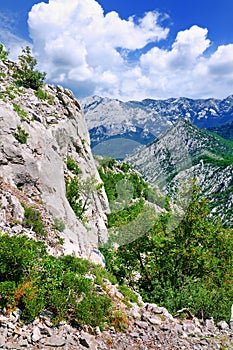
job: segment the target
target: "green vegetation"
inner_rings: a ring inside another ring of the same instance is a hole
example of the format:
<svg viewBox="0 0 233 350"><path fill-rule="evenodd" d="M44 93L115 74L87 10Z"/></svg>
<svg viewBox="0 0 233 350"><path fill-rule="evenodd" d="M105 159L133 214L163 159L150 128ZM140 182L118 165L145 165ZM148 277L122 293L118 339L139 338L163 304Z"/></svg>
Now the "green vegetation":
<svg viewBox="0 0 233 350"><path fill-rule="evenodd" d="M115 240L118 244L124 240L128 241L132 237L135 235L135 230L131 227L132 221L139 233L140 232L144 232L143 223L143 218L147 217L149 223L152 224L153 220L155 220L157 216L154 209L146 204L146 201L158 205L162 208L169 210L169 200L161 194L159 194L157 189L149 186L138 173L134 172L130 165L126 163L117 162L115 159L108 159L99 160L100 166L98 170L101 178L104 184L105 189L110 205L112 211L108 216L108 227L111 229L110 234L111 239ZM117 237L116 232L115 228L117 228ZM148 228L147 224L144 228ZM112 231L114 234L112 237Z"/></svg>
<svg viewBox="0 0 233 350"><path fill-rule="evenodd" d="M81 171L78 165L73 159L72 157L68 156L66 163L68 170L70 170L73 174L78 175Z"/></svg>
<svg viewBox="0 0 233 350"><path fill-rule="evenodd" d="M144 200L141 198L140 200L128 206L127 206L121 210L117 211L114 211L108 215L108 226L109 228L114 227L119 227L128 223L135 219L142 211L144 207Z"/></svg>
<svg viewBox="0 0 233 350"><path fill-rule="evenodd" d="M13 102L13 107L14 109L20 117L21 122L22 121L24 121L28 120L28 116L27 112L23 110L20 106Z"/></svg>
<svg viewBox="0 0 233 350"><path fill-rule="evenodd" d="M5 50L3 44L0 44L0 60L5 61L7 58L9 54L9 52Z"/></svg>
<svg viewBox="0 0 233 350"><path fill-rule="evenodd" d="M1 98L4 102L8 102L7 101L2 92L0 92L0 100Z"/></svg>
<svg viewBox="0 0 233 350"><path fill-rule="evenodd" d="M138 296L134 291L125 285L120 285L119 287L118 285L118 290L122 293L126 302L136 303L136 304L140 305Z"/></svg>
<svg viewBox="0 0 233 350"><path fill-rule="evenodd" d="M66 180L66 197L77 218L82 219L83 219L83 216L85 208L83 206L82 201L80 197L80 187L79 180L77 176L74 177Z"/></svg>
<svg viewBox="0 0 233 350"><path fill-rule="evenodd" d="M119 246L118 249L111 247L101 249L107 261L107 267L117 278L119 283L126 283L140 293L145 301L156 303L166 307L173 315L180 309L186 307L199 318L204 318L214 317L215 321L222 319L229 320L233 294L233 229L224 229L219 222L210 222L208 206L205 199L200 199L198 189L194 187L191 201L184 216L173 231L167 231L170 217L169 213L160 215L153 225L145 234L126 244ZM132 229L137 230L133 222ZM146 225L146 218L144 224Z"/></svg>
<svg viewBox="0 0 233 350"><path fill-rule="evenodd" d="M96 289L92 279L84 276L87 274L98 276L98 283L104 288L103 278L107 278L114 283L115 279L110 273L98 265L94 265L88 261L72 256L63 256L56 258L48 254L46 250L46 246L41 242L30 240L24 236L17 236L11 237L5 234L0 234L0 308L4 307L9 311L19 307L22 311L23 320L32 320L39 315L41 311L46 310L50 311L54 317L53 321L55 325L62 320L95 326L100 326L111 325L115 318L111 299L104 293L99 293Z"/></svg>
<svg viewBox="0 0 233 350"><path fill-rule="evenodd" d="M47 92L45 90L39 89L34 92L35 96L39 98L40 99L45 101L47 97Z"/></svg>
<svg viewBox="0 0 233 350"><path fill-rule="evenodd" d="M144 181L140 175L134 172L127 172L131 167L123 163L118 163L113 159L107 159L99 168L99 173L104 185L106 193L110 202L115 200L119 197L119 193L120 189L117 185L121 182L121 185L125 183L130 183L132 190L131 196L132 194L132 199L141 198L141 197L146 199L148 196L148 184Z"/></svg>
<svg viewBox="0 0 233 350"><path fill-rule="evenodd" d="M225 139L233 141L233 123L232 121L218 127L211 127L209 130L217 134Z"/></svg>
<svg viewBox="0 0 233 350"><path fill-rule="evenodd" d="M35 96L36 96L40 99L44 101L47 101L51 106L54 102L54 97L53 95L49 95L46 91L42 89L39 89L34 92Z"/></svg>
<svg viewBox="0 0 233 350"><path fill-rule="evenodd" d="M28 228L32 228L35 233L36 233L38 237L45 237L47 236L47 232L43 222L42 219L42 217L37 207L28 207L24 204L22 204L22 205L24 209L24 215L25 219L22 225Z"/></svg>
<svg viewBox="0 0 233 350"><path fill-rule="evenodd" d="M20 125L17 127L18 131L17 133L14 133L14 136L16 140L23 144L27 143L27 140L29 135Z"/></svg>
<svg viewBox="0 0 233 350"><path fill-rule="evenodd" d="M14 86L9 86L11 87L7 87L6 90L7 95L12 99L15 99L17 94L19 96L21 95L23 91L19 88L17 88Z"/></svg>
<svg viewBox="0 0 233 350"><path fill-rule="evenodd" d="M35 69L36 64L37 66L37 61L31 54L31 50L29 46L27 46L22 50L22 54L18 57L19 61L19 67L15 68L14 74L13 76L15 80L15 84L18 86L23 86L26 88L31 88L35 90L37 90L42 86L43 86L46 75L45 71L42 73Z"/></svg>
<svg viewBox="0 0 233 350"><path fill-rule="evenodd" d="M59 232L63 232L65 229L65 224L62 219L56 218L54 219L54 223L52 227L53 229L59 231Z"/></svg>

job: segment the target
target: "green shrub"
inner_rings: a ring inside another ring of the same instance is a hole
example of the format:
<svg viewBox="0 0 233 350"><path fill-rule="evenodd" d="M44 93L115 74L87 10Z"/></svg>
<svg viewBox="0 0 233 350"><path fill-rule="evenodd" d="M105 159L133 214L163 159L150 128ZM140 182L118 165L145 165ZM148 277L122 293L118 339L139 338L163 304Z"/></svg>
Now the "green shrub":
<svg viewBox="0 0 233 350"><path fill-rule="evenodd" d="M65 224L62 219L56 218L54 220L53 229L60 231L58 232L63 232L65 229Z"/></svg>
<svg viewBox="0 0 233 350"><path fill-rule="evenodd" d="M45 71L42 73L35 69L36 64L37 66L37 61L31 54L31 50L29 46L27 46L22 50L22 54L18 57L19 61L19 67L15 68L14 74L13 76L15 80L15 84L19 86L23 86L26 88L31 88L35 90L37 90L42 86L43 86L46 75Z"/></svg>
<svg viewBox="0 0 233 350"><path fill-rule="evenodd" d="M38 208L28 207L26 205L22 204L22 205L24 209L24 213L25 221L24 219L23 225L28 228L32 228L35 233L40 237L45 237L47 236L47 232L43 223L41 214L40 213L38 210Z"/></svg>
<svg viewBox="0 0 233 350"><path fill-rule="evenodd" d="M47 92L45 90L39 89L34 92L35 96L42 100L46 100L47 96Z"/></svg>
<svg viewBox="0 0 233 350"><path fill-rule="evenodd" d="M66 197L77 218L82 219L83 217L84 211L82 201L80 198L80 187L79 182L77 177L75 176L74 178L67 180L66 181Z"/></svg>
<svg viewBox="0 0 233 350"><path fill-rule="evenodd" d="M6 101L6 100L3 94L0 92L0 99L4 100L5 103Z"/></svg>
<svg viewBox="0 0 233 350"><path fill-rule="evenodd" d="M120 285L119 287L118 285L118 290L123 294L126 302L130 302L135 303L139 305L138 295L131 289L125 285Z"/></svg>
<svg viewBox="0 0 233 350"><path fill-rule="evenodd" d="M13 102L13 107L14 109L20 117L21 122L22 121L24 121L28 120L28 116L27 112L23 110L20 106Z"/></svg>
<svg viewBox="0 0 233 350"><path fill-rule="evenodd" d="M11 90L8 86L6 89L7 94L11 99L15 99L16 95L12 93L12 88Z"/></svg>
<svg viewBox="0 0 233 350"><path fill-rule="evenodd" d="M72 157L68 156L66 163L68 170L70 170L70 171L74 173L72 174L78 175L81 171L81 170L78 165L73 159Z"/></svg>
<svg viewBox="0 0 233 350"><path fill-rule="evenodd" d="M110 323L114 328L116 331L121 332L125 332L128 324L127 316L125 312L121 310L116 310L112 312L109 318L110 319Z"/></svg>
<svg viewBox="0 0 233 350"><path fill-rule="evenodd" d="M47 99L48 104L53 105L54 103L55 97L53 95L49 95L48 94Z"/></svg>
<svg viewBox="0 0 233 350"><path fill-rule="evenodd" d="M99 295L91 279L83 276L89 272L94 273L97 267L102 273L102 277L109 275L104 269L99 266L94 265L88 261L72 256L62 256L57 258L49 255L46 250L46 246L41 242L30 240L24 236L20 237L11 237L7 235L0 235L0 307L5 307L9 310L19 307L22 311L22 315L25 320L31 320L38 316L42 310L47 310L53 314L53 321L55 325L62 320L95 326L103 326L109 319L112 312L112 300L106 295Z"/></svg>
<svg viewBox="0 0 233 350"><path fill-rule="evenodd" d="M14 136L16 139L18 141L23 144L26 143L27 143L27 141L29 134L20 126L17 127L18 131L18 132L14 134Z"/></svg>
<svg viewBox="0 0 233 350"><path fill-rule="evenodd" d="M16 236L11 237L6 234L0 234L0 282L10 282L14 283L18 285L25 275L28 275L30 271L35 267L33 266L38 266L39 259L40 259L46 255L46 250L45 245L41 242L37 242L29 239L25 236L20 237Z"/></svg>

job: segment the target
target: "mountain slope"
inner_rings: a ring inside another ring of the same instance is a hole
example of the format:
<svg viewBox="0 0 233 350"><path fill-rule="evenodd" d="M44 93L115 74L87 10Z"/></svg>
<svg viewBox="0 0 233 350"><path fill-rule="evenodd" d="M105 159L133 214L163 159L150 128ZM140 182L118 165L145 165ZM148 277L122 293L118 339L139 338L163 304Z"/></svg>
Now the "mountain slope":
<svg viewBox="0 0 233 350"><path fill-rule="evenodd" d="M216 126L208 129L213 132L214 132L219 135L226 139L233 141L233 121L229 122L220 126Z"/></svg>
<svg viewBox="0 0 233 350"><path fill-rule="evenodd" d="M172 98L165 100L158 100L146 99L142 101L132 101L124 102L112 99L93 96L81 100L81 104L86 118L91 139L91 145L95 154L106 155L104 146L100 149L94 147L104 141L121 138L122 150L124 147L124 140L127 139L139 142L134 147L152 142L157 137L162 134L178 120L184 118L190 121L199 127L204 128L221 125L233 120L233 96L230 96L223 100L213 99L203 99L196 100L185 98ZM128 152L124 150L125 155Z"/></svg>
<svg viewBox="0 0 233 350"><path fill-rule="evenodd" d="M184 120L180 120L162 136L148 146L144 146L133 154L126 158L127 162L132 165L144 176L145 180L157 184L164 191L175 198L179 202L182 195L184 203L188 202L193 179L196 179L197 185L200 186L202 194L209 199L212 214L216 215L222 219L225 224L232 225L233 219L233 144L207 131L199 129L190 123ZM185 187L187 191L183 193Z"/></svg>
<svg viewBox="0 0 233 350"><path fill-rule="evenodd" d="M31 88L17 87L14 83L13 73L15 66L14 62L8 61L0 62L1 81L0 100L0 170L1 186L0 190L1 202L1 229L5 232L12 233L20 231L30 234L35 234L32 224L25 228L25 212L33 211L34 215L40 216L44 227L43 233L47 232L47 242L52 250L57 247L60 252L70 253L75 252L78 256L89 257L93 250L97 248L99 243L107 240L106 215L108 208L108 202L104 189L94 189L101 181L91 152L89 136L84 117L77 101L69 90L49 85L43 86L42 90L35 91ZM77 203L73 203L73 207L67 199L67 189L73 190ZM80 217L75 216L74 205L81 207ZM74 181L79 184L75 193ZM89 182L89 189L80 191L81 186L86 189ZM60 231L55 228L60 225ZM63 245L57 244L63 240Z"/></svg>

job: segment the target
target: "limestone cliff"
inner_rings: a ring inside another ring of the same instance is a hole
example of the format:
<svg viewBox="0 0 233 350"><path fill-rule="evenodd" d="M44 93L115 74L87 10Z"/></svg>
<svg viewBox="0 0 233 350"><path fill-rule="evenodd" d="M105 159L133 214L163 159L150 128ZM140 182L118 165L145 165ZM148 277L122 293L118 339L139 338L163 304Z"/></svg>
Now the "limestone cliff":
<svg viewBox="0 0 233 350"><path fill-rule="evenodd" d="M106 195L101 183L90 148L90 142L85 120L78 102L70 90L58 86L44 85L40 94L29 88L16 87L13 82L12 74L15 63L8 60L0 63L0 176L1 180L0 195L1 204L0 225L0 230L11 233L22 233L33 236L33 229L23 228L24 216L24 209L22 204L36 208L40 213L48 234L46 240L51 250L62 253L74 253L80 256L89 258L100 242L107 241L106 214L109 209ZM80 200L86 204L83 220L77 218L66 198L66 189L65 180L72 176L66 165L68 157L76 163L80 170L78 177L81 189L85 185L85 191L80 192ZM55 229L54 222L62 223L65 229L61 232ZM96 184L87 188L89 183ZM57 244L63 240L63 244Z"/></svg>

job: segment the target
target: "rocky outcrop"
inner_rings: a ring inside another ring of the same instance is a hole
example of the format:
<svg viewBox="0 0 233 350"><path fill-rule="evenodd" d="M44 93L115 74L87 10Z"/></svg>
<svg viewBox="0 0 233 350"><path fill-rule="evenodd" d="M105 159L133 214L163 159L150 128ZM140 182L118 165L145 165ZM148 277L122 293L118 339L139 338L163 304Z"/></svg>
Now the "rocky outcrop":
<svg viewBox="0 0 233 350"><path fill-rule="evenodd" d="M44 223L49 231L48 237L52 238L55 234L52 229L54 221L58 221L64 224L64 231L59 233L59 237L64 241L60 250L66 253L74 253L80 256L88 258L93 255L93 249L97 248L99 243L107 240L106 215L109 209L106 195L101 183L90 148L89 136L84 117L78 102L70 91L59 86L55 87L50 85L43 86L42 95L36 94L34 90L16 87L13 83L12 73L13 61L0 62L0 158L1 196L1 229L6 232L20 231L20 226L24 218L24 211L21 204L25 200L28 205L35 206L41 211ZM89 194L80 193L82 201L87 203L83 221L78 220L66 198L65 179L69 179L71 175L65 163L70 156L80 169L79 180L80 186L92 179L98 190L91 188L86 190Z"/></svg>

